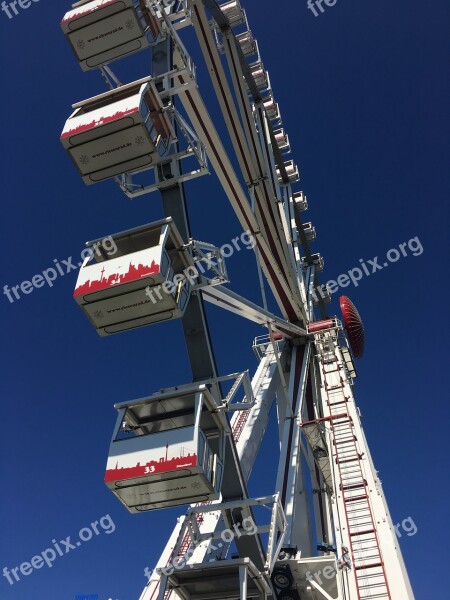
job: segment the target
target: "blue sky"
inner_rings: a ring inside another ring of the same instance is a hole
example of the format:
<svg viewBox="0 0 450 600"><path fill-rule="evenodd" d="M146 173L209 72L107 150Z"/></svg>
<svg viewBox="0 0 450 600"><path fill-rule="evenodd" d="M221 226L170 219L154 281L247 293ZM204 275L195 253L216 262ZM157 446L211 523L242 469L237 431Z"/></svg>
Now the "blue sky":
<svg viewBox="0 0 450 600"><path fill-rule="evenodd" d="M445 383L448 328L445 306L449 288L445 272L448 243L449 133L447 44L450 9L447 1L340 0L317 18L307 9L306 0L248 0L244 3L279 104L310 206L307 216L318 229L314 249L325 257L324 283L359 266L359 260L378 256L382 264L388 251L417 237L424 252L408 255L343 290L356 304L365 322L367 345L354 389L375 463L382 479L394 524L410 517L418 529L414 536L403 533L400 542L417 599L441 596L442 568L433 556L448 532L445 497L450 490L446 473L448 394ZM100 339L71 297L77 276L74 271L12 303L2 293L2 425L0 438L1 498L0 525L0 569L16 567L52 546L52 540L77 539L78 532L96 520L104 523L96 536L11 585L0 576L0 598L15 600L72 600L78 594L98 593L100 599L137 600L145 584L144 567L154 567L180 509L135 516L127 513L102 482L115 417L114 404L190 381L190 374L180 321ZM2 240L1 287L17 285L72 255L77 260L85 241L162 218L158 194L128 201L111 181L86 188L61 146L59 136L72 103L105 91L100 75L79 70L58 24L68 5L52 0L39 0L10 19L0 12L2 60ZM214 175L194 181L186 187L193 237L221 245L240 233L239 225ZM257 368L250 344L261 328L207 306L220 374ZM250 486L252 494L272 494L277 460L273 427L262 449ZM257 278L251 253L242 251L227 262L233 289L258 301ZM147 74L148 56L139 55L117 64L117 73L124 82ZM220 128L219 116L191 30L185 39L198 67L201 87ZM332 304L333 315L338 313L337 293Z"/></svg>

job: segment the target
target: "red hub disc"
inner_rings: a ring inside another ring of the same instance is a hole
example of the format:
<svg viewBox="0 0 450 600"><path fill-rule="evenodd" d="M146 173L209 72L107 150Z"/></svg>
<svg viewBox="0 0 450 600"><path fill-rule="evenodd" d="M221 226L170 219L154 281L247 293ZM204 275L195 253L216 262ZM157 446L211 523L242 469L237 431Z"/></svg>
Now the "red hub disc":
<svg viewBox="0 0 450 600"><path fill-rule="evenodd" d="M345 296L341 296L339 300L343 319L344 327L347 333L350 346L355 358L360 358L363 356L365 344L365 335L362 320L354 304Z"/></svg>

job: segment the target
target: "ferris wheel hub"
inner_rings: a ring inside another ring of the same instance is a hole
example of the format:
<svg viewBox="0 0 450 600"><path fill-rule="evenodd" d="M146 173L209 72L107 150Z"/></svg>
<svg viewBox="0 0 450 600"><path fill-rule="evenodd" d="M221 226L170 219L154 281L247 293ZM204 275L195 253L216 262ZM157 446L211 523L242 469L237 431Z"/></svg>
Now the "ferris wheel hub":
<svg viewBox="0 0 450 600"><path fill-rule="evenodd" d="M358 311L355 306L347 296L341 296L339 300L343 319L344 327L346 331L350 346L355 358L360 358L363 356L365 345L365 335L363 323Z"/></svg>

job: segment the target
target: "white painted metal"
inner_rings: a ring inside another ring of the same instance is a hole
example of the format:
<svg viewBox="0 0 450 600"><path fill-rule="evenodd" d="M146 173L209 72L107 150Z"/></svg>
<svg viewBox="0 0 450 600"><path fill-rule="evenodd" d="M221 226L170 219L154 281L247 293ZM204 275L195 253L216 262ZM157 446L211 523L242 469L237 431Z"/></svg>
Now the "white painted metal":
<svg viewBox="0 0 450 600"><path fill-rule="evenodd" d="M280 258L280 262L288 274L287 278L296 291L296 274L289 255L289 236L287 230L282 225L279 203L281 196L269 147L270 142L266 125L266 108L263 102L259 102L258 107L253 104L248 93L239 60L239 50L231 30L222 31L224 47L228 65L236 93L237 103L242 120L244 133L250 158L254 171L254 179L250 182L253 192L255 213L259 223L268 240L275 241ZM237 140L239 148L243 146L243 138L241 134ZM244 177L247 162L241 165ZM219 86L215 85L216 94ZM222 96L218 93L219 101Z"/></svg>
<svg viewBox="0 0 450 600"><path fill-rule="evenodd" d="M261 255L263 269L282 310L286 316L302 318L301 306L297 298L297 290L293 282L289 282L289 274L290 270L273 243L274 238L270 237L270 244L261 224L252 213L247 194L243 189L224 148L221 138L218 133L197 88L195 87L179 94L184 107L199 137L202 141L207 151L210 162L214 168L235 211L244 229L249 231L254 236ZM245 137L241 129L237 130L239 121L235 112L229 112L234 105L231 94L226 84L226 80L221 79L221 85L215 84L222 89L228 89L225 98L219 96L227 106L228 121L230 129L235 132L234 137L236 145L245 150ZM205 23L203 23L201 41L204 45L204 50L214 56L217 52L213 37L205 32ZM185 65L186 59L181 51L175 60ZM247 154L241 158L248 168L252 161ZM194 3L198 20L202 14L201 7ZM214 63L214 68L223 73L216 59ZM178 84L183 85L186 80L182 77L178 77ZM257 177L249 175L249 182ZM177 49L182 44L178 42ZM173 31L174 36L178 35Z"/></svg>
<svg viewBox="0 0 450 600"><path fill-rule="evenodd" d="M309 371L309 365L311 350L311 345L307 345L294 348L291 357L291 364L289 377L288 398L290 405L285 412L287 416L284 421L284 426L282 430L280 458L276 487L281 493L281 499L286 515L288 526L286 538L287 545L297 545L300 551L308 556L312 555L312 536L309 518L300 518L298 525L301 524L302 532L298 539L293 539L294 518L301 512L303 516L309 514L307 495L297 493L300 479L300 489L304 489L303 478L303 470L300 455L300 429L296 415L302 414Z"/></svg>
<svg viewBox="0 0 450 600"><path fill-rule="evenodd" d="M261 98L251 98L247 93L243 70L239 58L240 50L230 30L222 31L225 51L232 79L236 91L237 101L244 126L245 134L253 162L257 171L257 179L251 184L254 197L255 214L261 227L270 243L279 242L281 250L279 256L279 263L287 273L287 279L297 295L299 288L298 275L292 255L290 231L284 220L284 212L281 202L282 196L274 162L270 132L269 116L265 101Z"/></svg>
<svg viewBox="0 0 450 600"><path fill-rule="evenodd" d="M189 509L179 536L189 533L192 543L196 546L202 542L219 540L223 542L232 537L239 538L264 533L268 534L265 554L266 558L264 570L269 574L272 570L273 566L277 559L285 538L287 524L278 493L273 496L215 504L195 506ZM210 512L220 513L221 526L206 531L204 525L200 531L200 524L203 520L204 515ZM253 516L251 508L261 506L269 510L270 521L264 525ZM229 519L229 514L237 510L239 511L239 523ZM219 547L224 544L219 542Z"/></svg>
<svg viewBox="0 0 450 600"><path fill-rule="evenodd" d="M252 381L252 386L255 402L249 410L236 413L231 420L232 431L241 466L243 476L246 482L249 478L268 424L270 411L277 390L280 384L279 373L277 369L275 352L270 345L260 362ZM157 569L169 566L171 569L173 560L177 557L174 553L181 527L181 519L179 519L171 536L157 564L157 568L153 572L139 600L156 600L160 583L160 574ZM222 549L211 550L209 543L199 544L194 552L190 553L191 545L190 536L184 536L178 554L183 557L188 551L190 555L189 564L197 564L210 559L215 560L225 554ZM218 522L220 513L209 512L202 516L202 521L200 525L200 532L214 529Z"/></svg>
<svg viewBox="0 0 450 600"><path fill-rule="evenodd" d="M336 535L336 543L340 549L343 545L351 550L352 571L343 575L350 599L376 598L394 600L410 600L414 597L404 565L395 530L392 523L378 476L371 459L370 452L365 439L359 414L353 396L353 389L347 373L343 354L338 342L337 332L332 330L316 336L322 375L322 407L333 465L334 495L331 499Z"/></svg>
<svg viewBox="0 0 450 600"><path fill-rule="evenodd" d="M254 322L268 327L287 337L293 337L304 336L306 332L302 327L281 319L274 314L260 307L229 289L219 285L219 286L202 288L202 294L205 300L224 309L239 315Z"/></svg>
<svg viewBox="0 0 450 600"><path fill-rule="evenodd" d="M214 364L208 382L216 402L217 418L224 419L225 410L237 409L228 425L234 442L226 448L238 483L233 496L213 502L192 506L186 520L179 519L140 600L203 598L281 598L282 594L268 582L274 568L288 569L291 598L338 600L414 600L383 492L369 453L354 399L351 379L356 375L351 352L337 332L340 324L333 319L332 329L313 334L316 305L325 320L328 295L319 291L317 274L323 269L323 259L308 246L316 237L315 227L301 218L308 205L304 194L291 189L300 176L294 160L289 157L290 145L259 50L239 0L219 3L215 0L147 0L139 6L134 0L96 0L75 5L62 24L84 70L97 64L112 91L78 104L64 131L63 143L74 154L83 177L90 183L90 173L79 146L87 140L76 136L83 127L102 161L100 178L113 177L130 198L158 189L167 198L173 185L181 196L180 183L207 172L206 153L244 230L254 237L256 258L278 304L282 317L247 300L218 284L226 280L226 268L211 269L214 275L196 279L197 295L268 328L270 336L254 345L260 362L250 388L245 373L239 373L223 405L219 385L227 379L216 376ZM256 460L276 396L280 443L280 459L276 489L286 516L286 532L280 530L279 512L272 512L268 550L265 555L259 536L235 540L240 559L215 562L228 556L229 542L217 549L212 542L219 537L221 524L233 525L232 510L250 511L255 502L247 498L246 484ZM103 36L112 25L131 16L142 48L164 39L174 58L154 75L123 87L106 63L138 49L130 32L114 31L117 43L114 47ZM128 111L142 131L156 165L152 183L138 184L130 172L139 173L149 170L149 164L138 164L133 156L124 156L129 163L125 173L111 163L109 151L96 126L116 122ZM193 24L235 155L230 156L198 89L194 65L178 33L186 24ZM158 127L167 126L166 148L160 149L161 139L152 135L140 101L149 92ZM183 174L179 166L179 160L195 156L199 167ZM214 247L197 242L196 261L213 255ZM191 248L186 266L193 267L192 247L188 233L178 247ZM190 122L174 110L171 97L177 95ZM203 571L218 579L215 591L205 587ZM123 93L139 82L133 97L116 99L118 85ZM205 321L199 351L203 357L209 339ZM313 534L323 534L322 556L317 556ZM173 126L175 121L187 144L179 149ZM245 397L242 402L232 402L240 383L244 383ZM94 126L84 114L91 103ZM94 41L94 51L87 50L84 38ZM147 30L141 18L150 15ZM197 449L198 438L193 431L192 442ZM331 577L323 577L326 568L332 570ZM282 544L291 547L279 554ZM157 258L161 264L163 257L159 248ZM194 345L190 339L191 365Z"/></svg>

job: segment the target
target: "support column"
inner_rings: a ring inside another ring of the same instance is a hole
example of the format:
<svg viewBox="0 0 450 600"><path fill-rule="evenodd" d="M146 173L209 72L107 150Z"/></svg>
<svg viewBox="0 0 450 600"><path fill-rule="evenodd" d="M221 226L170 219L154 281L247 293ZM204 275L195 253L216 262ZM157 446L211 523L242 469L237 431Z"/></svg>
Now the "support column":
<svg viewBox="0 0 450 600"><path fill-rule="evenodd" d="M189 302L182 320L187 349L194 381L206 379L217 376L217 369L204 307L201 295L194 292ZM183 184L178 183L171 187L162 189L161 194L164 213L166 217L172 217L184 241L188 241L191 235L185 195ZM173 57L172 39L169 37L154 48L152 54L152 75L156 76L164 74L172 69ZM180 162L174 160L164 165L166 177L178 174L181 168ZM213 386L213 392L216 396L220 395L220 386Z"/></svg>

